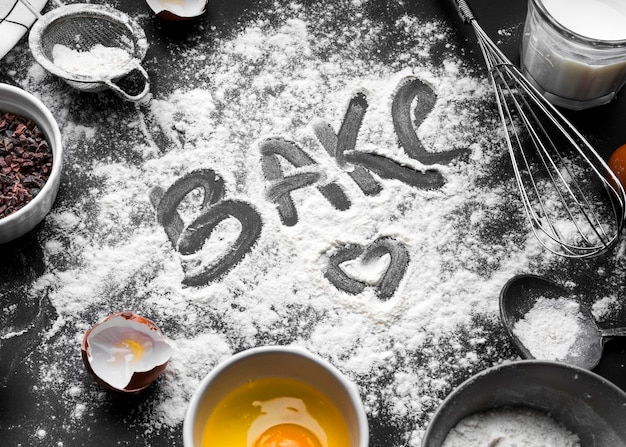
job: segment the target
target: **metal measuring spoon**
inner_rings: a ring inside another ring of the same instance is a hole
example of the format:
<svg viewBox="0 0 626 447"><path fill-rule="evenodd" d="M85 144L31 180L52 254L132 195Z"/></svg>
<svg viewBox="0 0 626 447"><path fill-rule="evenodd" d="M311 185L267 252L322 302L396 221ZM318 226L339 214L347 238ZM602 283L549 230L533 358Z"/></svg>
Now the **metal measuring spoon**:
<svg viewBox="0 0 626 447"><path fill-rule="evenodd" d="M515 276L508 281L503 288L500 295L500 315L504 326L521 357L527 359L532 359L536 358L514 332L515 325L520 320L534 307L536 301L541 297L551 299L566 298L571 294L564 288L555 282L539 276L527 274ZM626 328L604 329L598 327L595 319L587 307L579 303L579 312L578 317L579 329L576 334L576 340L564 359L558 360L591 370L598 364L602 355L604 343L610 337L626 335Z"/></svg>

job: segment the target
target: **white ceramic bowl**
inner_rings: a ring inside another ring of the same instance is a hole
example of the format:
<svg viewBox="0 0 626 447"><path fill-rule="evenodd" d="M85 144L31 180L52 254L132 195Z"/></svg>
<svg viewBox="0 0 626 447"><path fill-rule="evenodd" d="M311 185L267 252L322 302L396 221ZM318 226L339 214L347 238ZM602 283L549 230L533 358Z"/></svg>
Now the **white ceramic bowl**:
<svg viewBox="0 0 626 447"><path fill-rule="evenodd" d="M422 440L422 447L441 447L450 430L462 419L472 414L503 407L524 407L548 413L556 421L566 427L569 431L578 435L582 446L589 447L613 447L626 445L626 393L612 383L600 376L588 370L560 362L525 360L495 366L475 375L463 383L446 398L433 417Z"/></svg>
<svg viewBox="0 0 626 447"><path fill-rule="evenodd" d="M335 404L345 419L351 439L351 447L368 447L369 431L366 415L356 386L351 382L338 370L328 362L302 348L292 347L269 346L254 348L238 353L213 369L203 381L192 398L185 415L183 430L184 447L200 447L204 427L212 411L224 397L236 388L252 380L271 377L285 377L303 382L319 390Z"/></svg>
<svg viewBox="0 0 626 447"><path fill-rule="evenodd" d="M60 183L63 159L61 134L57 122L46 106L38 99L29 93L17 87L0 83L0 112L9 112L32 119L43 132L53 155L52 170L48 179L38 195L24 207L8 216L0 219L0 244L8 242L21 236L33 229L49 212L56 198Z"/></svg>

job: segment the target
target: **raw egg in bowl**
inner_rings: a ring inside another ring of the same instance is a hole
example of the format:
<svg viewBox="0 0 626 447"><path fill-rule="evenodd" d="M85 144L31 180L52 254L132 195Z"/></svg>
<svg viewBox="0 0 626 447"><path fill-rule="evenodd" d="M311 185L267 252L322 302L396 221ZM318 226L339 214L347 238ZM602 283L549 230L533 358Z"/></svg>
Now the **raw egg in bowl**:
<svg viewBox="0 0 626 447"><path fill-rule="evenodd" d="M133 392L146 388L164 371L171 354L171 348L165 336L154 322L131 312L120 312L111 315L95 325L84 334L82 345L82 359L88 371L99 384L116 391Z"/></svg>
<svg viewBox="0 0 626 447"><path fill-rule="evenodd" d="M301 348L291 347L260 347L241 352L215 368L203 381L190 403L185 416L183 435L184 447L367 447L369 436L367 420L356 386L345 378L336 368L321 358Z"/></svg>

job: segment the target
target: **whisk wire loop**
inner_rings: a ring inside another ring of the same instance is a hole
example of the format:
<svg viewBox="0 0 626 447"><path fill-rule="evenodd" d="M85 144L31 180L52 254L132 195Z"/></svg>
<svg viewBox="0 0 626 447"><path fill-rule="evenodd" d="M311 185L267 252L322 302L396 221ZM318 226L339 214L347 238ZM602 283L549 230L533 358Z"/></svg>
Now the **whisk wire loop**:
<svg viewBox="0 0 626 447"><path fill-rule="evenodd" d="M532 144L552 183L556 186L555 190L562 202L568 197L576 197L580 200L573 204L591 227L593 231L597 230L596 236L604 241L608 236L595 213L590 215L585 209L591 209L592 205L577 183L568 181L575 176L569 165L556 148L555 143L528 101L526 96L514 96L509 88L508 92L518 111L522 108L530 112L519 115L528 131ZM575 217L575 213L568 207L565 211L576 227L579 233L586 243L592 242ZM533 189L538 199L543 215L547 214L545 203L533 178L531 178ZM525 152L521 152L526 167L529 172L531 167ZM558 235L558 231L555 226L548 222L551 230L550 234ZM509 110L507 114L508 119L513 120L512 114ZM517 136L517 143L521 148L521 142ZM529 96L533 92L527 92Z"/></svg>
<svg viewBox="0 0 626 447"><path fill-rule="evenodd" d="M543 246L553 253L567 257L584 258L601 255L614 246L620 235L626 213L626 192L614 174L589 143L561 113L541 95L482 29L465 0L455 0L465 22L471 24L477 37L495 95L497 107L502 123L516 181L525 213L531 225L532 232Z"/></svg>

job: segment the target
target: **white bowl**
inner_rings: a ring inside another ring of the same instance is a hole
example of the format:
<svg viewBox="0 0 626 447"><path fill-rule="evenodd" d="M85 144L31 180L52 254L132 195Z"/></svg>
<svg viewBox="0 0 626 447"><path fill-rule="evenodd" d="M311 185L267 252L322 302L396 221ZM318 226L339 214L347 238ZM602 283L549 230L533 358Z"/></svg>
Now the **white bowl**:
<svg viewBox="0 0 626 447"><path fill-rule="evenodd" d="M61 134L57 122L46 106L36 97L17 87L0 83L0 111L13 113L33 120L43 132L53 155L52 169L49 178L37 196L21 209L5 217L0 219L0 243L5 243L13 240L27 233L43 220L50 210L56 198L60 183L62 167L62 143Z"/></svg>
<svg viewBox="0 0 626 447"><path fill-rule="evenodd" d="M582 446L589 447L614 447L626 445L626 393L608 380L586 369L560 362L525 360L495 366L475 375L463 383L446 398L433 417L422 440L422 447L440 447L453 427L462 419L475 413L506 407L523 407L544 412L571 432L578 435Z"/></svg>
<svg viewBox="0 0 626 447"><path fill-rule="evenodd" d="M184 447L200 447L204 427L213 410L232 390L252 380L271 377L285 377L303 382L319 390L334 403L345 419L351 439L351 447L368 447L369 431L366 415L356 386L351 382L338 370L328 362L302 348L292 347L269 346L254 348L238 353L213 369L203 381L192 398L186 412L183 429Z"/></svg>

